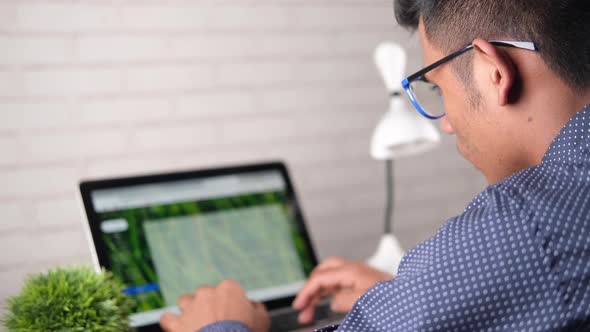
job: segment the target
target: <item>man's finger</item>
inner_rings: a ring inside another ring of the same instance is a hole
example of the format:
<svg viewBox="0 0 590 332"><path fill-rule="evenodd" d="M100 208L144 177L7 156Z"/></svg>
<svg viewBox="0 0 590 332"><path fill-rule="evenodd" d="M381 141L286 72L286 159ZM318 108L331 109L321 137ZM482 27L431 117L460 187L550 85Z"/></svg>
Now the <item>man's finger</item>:
<svg viewBox="0 0 590 332"><path fill-rule="evenodd" d="M293 307L296 309L301 309L307 306L311 299L319 295L322 289L326 290L332 288L345 287L351 287L354 283L353 279L354 275L351 276L348 270L344 269L329 269L310 277L306 283L300 291L293 303Z"/></svg>
<svg viewBox="0 0 590 332"><path fill-rule="evenodd" d="M164 331L171 332L181 331L180 330L181 326L181 322L179 317L176 315L172 313L164 313L160 318L160 325Z"/></svg>
<svg viewBox="0 0 590 332"><path fill-rule="evenodd" d="M332 296L338 292L342 290L343 289L339 286L336 286L332 287L324 287L320 289L319 294L320 298Z"/></svg>
<svg viewBox="0 0 590 332"><path fill-rule="evenodd" d="M268 315L268 311L266 307L263 303L255 302L252 303L257 314L258 315L262 316L266 316Z"/></svg>
<svg viewBox="0 0 590 332"><path fill-rule="evenodd" d="M234 280L230 279L226 279L218 284L216 291L220 294L225 294L221 295L233 299L237 301L248 301L246 293L240 283Z"/></svg>
<svg viewBox="0 0 590 332"><path fill-rule="evenodd" d="M241 285L236 281L232 279L225 279L218 284L217 288L220 289L226 290L237 291L238 290L243 291L243 289Z"/></svg>
<svg viewBox="0 0 590 332"><path fill-rule="evenodd" d="M352 307L363 293L356 291L348 291L344 290L336 294L332 299L330 305L331 310L335 312L343 313L347 313Z"/></svg>
<svg viewBox="0 0 590 332"><path fill-rule="evenodd" d="M302 309L298 316L298 320L300 324L306 324L312 321L315 313L315 309L321 298L319 296L315 296L317 297L312 298L308 305Z"/></svg>
<svg viewBox="0 0 590 332"><path fill-rule="evenodd" d="M180 310L182 311L186 310L186 309L190 303L194 298L194 296L190 294L184 294L180 296L177 303Z"/></svg>
<svg viewBox="0 0 590 332"><path fill-rule="evenodd" d="M340 257L332 256L331 256L322 261L321 263L317 265L314 271L318 271L325 270L325 269L338 267L343 265L346 264L346 260Z"/></svg>
<svg viewBox="0 0 590 332"><path fill-rule="evenodd" d="M334 256L332 256L327 258L314 268L310 274L310 278L324 271L343 267L347 262L346 260L340 257Z"/></svg>
<svg viewBox="0 0 590 332"><path fill-rule="evenodd" d="M208 286L202 286L198 288L197 288L194 293L194 298L198 298L199 300L203 298L207 298L212 297L215 291L215 288Z"/></svg>

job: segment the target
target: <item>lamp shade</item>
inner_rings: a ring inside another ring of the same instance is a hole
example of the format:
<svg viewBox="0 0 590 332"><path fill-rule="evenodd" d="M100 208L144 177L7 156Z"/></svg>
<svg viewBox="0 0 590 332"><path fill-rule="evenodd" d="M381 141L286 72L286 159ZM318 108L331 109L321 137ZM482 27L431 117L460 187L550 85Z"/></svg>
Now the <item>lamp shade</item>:
<svg viewBox="0 0 590 332"><path fill-rule="evenodd" d="M371 145L371 154L373 158L380 160L394 159L421 153L437 145L440 141L440 134L431 121L423 117L417 112L407 107L403 90L400 83L403 79L405 73L406 59L406 53L402 47L393 43L382 43L375 50L374 59L383 79L387 89L391 96L389 109L379 122L373 134Z"/></svg>
<svg viewBox="0 0 590 332"><path fill-rule="evenodd" d="M398 158L418 154L436 146L440 141L440 135L438 131L430 121L424 118L417 112L407 108L401 96L393 96L390 102L390 108L381 119L376 128L373 134L371 145L371 154L373 158L380 160L385 160Z"/></svg>

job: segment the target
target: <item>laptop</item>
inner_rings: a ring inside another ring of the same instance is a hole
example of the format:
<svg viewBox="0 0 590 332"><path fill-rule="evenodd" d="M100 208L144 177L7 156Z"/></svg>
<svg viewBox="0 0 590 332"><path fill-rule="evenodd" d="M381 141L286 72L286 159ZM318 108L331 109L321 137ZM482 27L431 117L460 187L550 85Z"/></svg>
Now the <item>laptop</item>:
<svg viewBox="0 0 590 332"><path fill-rule="evenodd" d="M163 312L180 312L176 305L180 294L191 293L199 286L216 284L227 277L241 282L250 300L263 302L269 310L271 317L271 331L289 331L301 329L296 320L296 312L290 308L292 301L317 263L316 255L310 240L301 209L286 167L281 161L239 166L111 179L83 181L79 185L81 198L87 220L87 232L95 267L108 269L125 284L124 292L135 300L136 304L130 317L130 325L140 332L160 331L159 318ZM315 326L331 323L340 317L330 312L326 302L317 308Z"/></svg>

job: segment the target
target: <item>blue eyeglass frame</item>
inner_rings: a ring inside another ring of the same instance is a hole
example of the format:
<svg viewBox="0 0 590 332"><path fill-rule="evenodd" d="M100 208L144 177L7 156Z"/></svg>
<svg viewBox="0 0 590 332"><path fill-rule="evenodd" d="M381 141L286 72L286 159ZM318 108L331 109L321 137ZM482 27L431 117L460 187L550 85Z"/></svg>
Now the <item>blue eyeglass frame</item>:
<svg viewBox="0 0 590 332"><path fill-rule="evenodd" d="M431 120L435 120L445 116L445 113L439 116L433 116L428 114L421 106L411 90L410 84L415 81L421 81L428 82L424 75L441 65L461 55L474 48L473 43L458 50L450 54L428 66L407 77L401 83L411 102L421 115ZM518 41L496 40L487 41L493 45L511 47L534 51L538 51L538 49L534 43L529 41Z"/></svg>

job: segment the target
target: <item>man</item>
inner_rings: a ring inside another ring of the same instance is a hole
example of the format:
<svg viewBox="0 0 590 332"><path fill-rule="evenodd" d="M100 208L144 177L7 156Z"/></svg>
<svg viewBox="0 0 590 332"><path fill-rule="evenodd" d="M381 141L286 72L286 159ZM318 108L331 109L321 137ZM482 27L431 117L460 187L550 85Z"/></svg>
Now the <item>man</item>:
<svg viewBox="0 0 590 332"><path fill-rule="evenodd" d="M425 64L433 64L403 82L417 110L431 119L440 118L443 131L456 135L459 152L485 175L489 186L472 201L462 214L448 221L433 238L411 250L405 257L394 280L379 282L387 277L361 264L331 258L319 265L294 302L294 308L301 310L300 321L310 321L313 308L322 294L334 296L336 309L345 309L359 293L373 285L354 305L338 329L346 331L590 331L590 0L395 0L396 18L403 26L418 30ZM160 323L167 331L267 331L268 317L262 305L250 303L236 282L227 281L214 288L202 288L180 300L181 316L165 315ZM416 95L420 84L428 84L443 97L444 109L427 108Z"/></svg>

